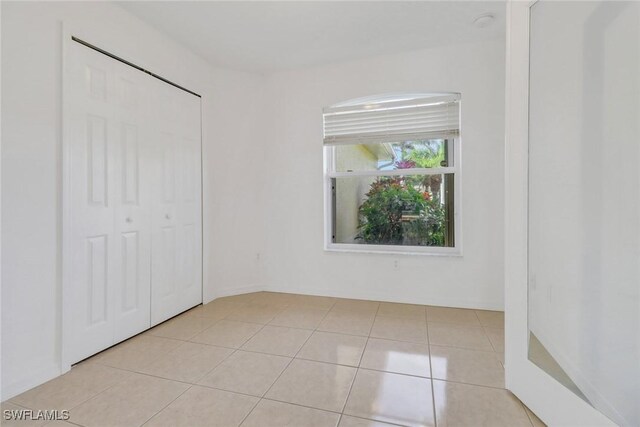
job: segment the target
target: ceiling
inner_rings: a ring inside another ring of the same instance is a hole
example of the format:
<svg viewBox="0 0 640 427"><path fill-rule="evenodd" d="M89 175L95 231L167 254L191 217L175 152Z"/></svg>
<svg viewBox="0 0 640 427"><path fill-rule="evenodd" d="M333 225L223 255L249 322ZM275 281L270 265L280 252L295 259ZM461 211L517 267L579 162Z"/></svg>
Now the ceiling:
<svg viewBox="0 0 640 427"><path fill-rule="evenodd" d="M371 56L474 41L505 39L505 3L500 1L410 1L343 2L321 1L228 1L224 2L202 1L127 1L118 3L127 10L184 45L213 64L229 68L263 73L351 60ZM475 18L487 13L494 15L495 21L484 29L473 25Z"/></svg>

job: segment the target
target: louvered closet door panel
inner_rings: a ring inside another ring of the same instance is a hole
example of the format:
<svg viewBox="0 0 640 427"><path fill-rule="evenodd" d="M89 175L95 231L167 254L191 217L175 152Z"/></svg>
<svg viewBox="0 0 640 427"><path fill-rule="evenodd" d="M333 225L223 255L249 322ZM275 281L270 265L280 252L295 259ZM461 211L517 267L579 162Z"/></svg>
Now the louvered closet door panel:
<svg viewBox="0 0 640 427"><path fill-rule="evenodd" d="M202 302L201 225L200 102L199 98L157 81L151 94L154 105L152 109L160 119L154 129L153 170L155 185L152 192L154 198L152 220L152 324L156 324Z"/></svg>
<svg viewBox="0 0 640 427"><path fill-rule="evenodd" d="M71 210L71 281L70 286L72 342L69 349L72 363L78 361L110 346L116 342L148 328L150 323L149 270L149 247L150 241L149 210L141 207L141 185L139 175L144 168L140 163L139 143L144 134L138 102L144 90L144 83L124 65L81 45L71 43L65 72L69 73L64 95L68 98L67 136L69 181Z"/></svg>

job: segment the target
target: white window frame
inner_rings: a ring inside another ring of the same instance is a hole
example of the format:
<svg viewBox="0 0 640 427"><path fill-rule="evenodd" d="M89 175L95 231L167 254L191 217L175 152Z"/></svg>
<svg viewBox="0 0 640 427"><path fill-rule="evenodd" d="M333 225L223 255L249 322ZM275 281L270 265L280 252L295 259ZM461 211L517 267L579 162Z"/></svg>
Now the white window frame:
<svg viewBox="0 0 640 427"><path fill-rule="evenodd" d="M342 172L336 170L336 146L324 146L324 251L337 252L394 254L415 255L450 256L462 256L461 197L461 169L461 137L459 136L446 138L453 149L453 167L403 169L384 171L379 170ZM333 213L332 179L343 177L376 176L421 175L437 175L440 174L454 174L454 232L455 238L453 247L394 245L358 244L350 243L334 243L332 236L333 225L332 221Z"/></svg>

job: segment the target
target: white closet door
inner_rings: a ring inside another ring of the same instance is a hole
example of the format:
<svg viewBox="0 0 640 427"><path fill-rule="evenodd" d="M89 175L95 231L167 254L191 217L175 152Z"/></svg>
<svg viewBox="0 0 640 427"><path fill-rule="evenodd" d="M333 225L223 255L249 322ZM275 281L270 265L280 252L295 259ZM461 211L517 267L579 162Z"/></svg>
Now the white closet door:
<svg viewBox="0 0 640 427"><path fill-rule="evenodd" d="M201 173L200 98L158 81L154 83L151 97L154 101L155 115L160 118L154 129L154 180L159 184L153 187L152 250L152 326L202 302Z"/></svg>
<svg viewBox="0 0 640 427"><path fill-rule="evenodd" d="M119 106L117 113L118 134L119 138L116 148L116 192L118 199L115 205L115 229L117 240L119 262L115 263L119 280L114 297L115 311L115 342L119 342L150 327L151 275L151 215L152 199L149 191L152 184L150 180L151 170L150 156L152 140L149 130L149 122L154 119L150 114L146 94L149 90L148 77L137 70L123 64L117 63L118 72L116 76L117 82Z"/></svg>
<svg viewBox="0 0 640 427"><path fill-rule="evenodd" d="M146 90L144 80L125 65L97 52L75 43L70 43L65 65L67 74L65 93L67 98L66 125L69 180L65 188L70 192L66 200L70 200L70 226L71 283L67 283L70 303L64 308L71 311L72 341L68 347L71 362L78 361L149 327L150 317L150 211L144 204L144 190L141 178L148 166L140 160L145 149L143 94Z"/></svg>
<svg viewBox="0 0 640 427"><path fill-rule="evenodd" d="M180 107L180 125L177 135L180 149L178 157L179 167L178 190L177 197L179 209L176 213L178 222L178 244L177 257L179 262L178 277L178 287L179 294L174 311L174 315L190 308L202 302L202 235L201 148L201 105L200 98L185 92L178 91L179 100L177 103Z"/></svg>

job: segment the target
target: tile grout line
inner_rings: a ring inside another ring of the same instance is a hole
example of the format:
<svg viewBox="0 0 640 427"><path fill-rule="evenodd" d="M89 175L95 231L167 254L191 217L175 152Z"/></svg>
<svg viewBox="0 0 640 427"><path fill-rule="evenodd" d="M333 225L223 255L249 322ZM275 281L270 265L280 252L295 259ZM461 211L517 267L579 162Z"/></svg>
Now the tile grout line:
<svg viewBox="0 0 640 427"><path fill-rule="evenodd" d="M316 407L311 406L298 403L290 402L269 397L264 397L260 399L263 400L281 403L300 407L314 410L322 412L325 412L338 415L341 415L341 412L339 412L332 410L327 409L323 409Z"/></svg>
<svg viewBox="0 0 640 427"><path fill-rule="evenodd" d="M83 426L83 425L70 421L71 417L71 411L90 401L106 392L112 388L126 381L129 378L125 378L120 381L115 383L94 395L86 399L74 406L70 408L68 408L69 412L69 420L64 420L75 425ZM130 373L133 371L128 371L121 369L118 370ZM112 367L108 367L114 369L119 369ZM105 365L100 365L103 366L109 366Z"/></svg>
<svg viewBox="0 0 640 427"><path fill-rule="evenodd" d="M456 381L445 379L433 378L432 380L434 381L445 382L447 383L463 385L475 387L480 387L494 390L505 391L510 391L503 387L499 387L486 385L481 384Z"/></svg>
<svg viewBox="0 0 640 427"><path fill-rule="evenodd" d="M499 357L496 355L501 355L501 358L498 360L504 370L505 368L505 364L503 360L504 358L505 349L501 352L497 350L493 342L489 337L488 333L487 332L487 327L483 325L483 330L493 349L493 351L496 356L497 359ZM491 328L494 329L501 329L503 332L503 336L504 334L504 328ZM503 345L504 347L504 343L503 341ZM477 316L477 311L476 314Z"/></svg>
<svg viewBox="0 0 640 427"><path fill-rule="evenodd" d="M518 400L520 403L532 427L535 427L535 425L532 418L529 413L528 409L524 403L519 399Z"/></svg>
<svg viewBox="0 0 640 427"><path fill-rule="evenodd" d="M427 345L429 356L429 363L430 383L432 395L432 407L434 423L434 427L437 427L437 419L435 398L435 394L433 374L433 370L431 352L431 345L429 333L428 309L425 306L425 317L427 329Z"/></svg>
<svg viewBox="0 0 640 427"><path fill-rule="evenodd" d="M190 385L190 386L168 403L150 417L140 425L141 427L148 423L149 421L158 415L179 398L193 388L193 385Z"/></svg>
<svg viewBox="0 0 640 427"><path fill-rule="evenodd" d="M343 405L342 404L342 409L341 413L343 415L350 397L359 372L362 359L366 350L368 344L371 337L371 333L380 309L380 305L379 303L375 314L373 317L373 321L370 327L366 342L357 367L349 388L348 392Z"/></svg>
<svg viewBox="0 0 640 427"><path fill-rule="evenodd" d="M446 322L431 322L431 324L435 323L444 324L449 327L456 328L467 328L482 329L482 333L484 337L489 343L493 351L495 352L495 348L493 345L486 332L486 330L481 322L476 310L472 310L480 326L461 324L462 323ZM478 351L490 351L488 350L483 350L467 347L451 345L433 344L439 346L450 347L464 349ZM429 329L429 320L427 315L427 329ZM431 347L431 343L429 339L429 344Z"/></svg>
<svg viewBox="0 0 640 427"><path fill-rule="evenodd" d="M388 421L381 421L369 418L361 417L363 416L358 416L347 414L342 414L342 415L354 418L361 420L370 421L372 421L376 423L381 423L386 426L387 425L394 427L409 427L408 425L404 425L400 424L392 423Z"/></svg>
<svg viewBox="0 0 640 427"><path fill-rule="evenodd" d="M177 380L150 374L141 372L127 370L120 368L110 367L110 368L133 374L141 375L152 378L156 378L162 380L174 382L190 386L196 386L244 396L256 398L260 400L265 399L310 408L333 413L340 414L339 412L299 404L280 400L273 398L268 398L242 392L227 389L204 384L200 384L196 382L192 383L180 380ZM427 377L423 377L406 374L382 371L366 368L362 369L384 373L390 373L424 379ZM330 365L336 365L332 363L305 359L297 359ZM33 409L23 405L19 405L12 402L8 402L26 409ZM357 367L349 365L337 365L357 369ZM118 383L97 394L101 394L119 383ZM90 400L99 395L96 395L86 400ZM215 367L219 367L222 362L221 362ZM284 357L291 358L287 356L277 356L280 357ZM263 354L272 355L267 353L258 353ZM485 386L488 388L494 388L492 387Z"/></svg>
<svg viewBox="0 0 640 427"><path fill-rule="evenodd" d="M262 327L249 337L237 348L228 348L233 350L230 354L217 364L211 369L207 371L204 375L199 378L199 380L201 380L211 373L223 363L237 353L240 348L244 345L264 328L267 325L262 325Z"/></svg>
<svg viewBox="0 0 640 427"><path fill-rule="evenodd" d="M154 417L194 386L192 385L194 384L181 381L171 380L165 378L147 374L132 370L106 365L97 361L93 363L95 363L114 369L132 374L144 375L144 376L156 378L167 381L178 382L178 383L188 385L186 389L167 404L142 423L141 426L147 423L150 419ZM92 397L86 400L80 404L70 409L70 411L89 401L94 399L106 392L117 385L121 384L127 381L130 378L126 378L121 381L109 387ZM80 424L73 423L73 424L80 425ZM175 347L177 348L181 346Z"/></svg>
<svg viewBox="0 0 640 427"><path fill-rule="evenodd" d="M226 320L230 322L245 323L260 325L263 327L268 326L280 328L286 328L316 332L321 332L359 337L368 337L369 335L356 334L347 332L342 332L319 329L320 325L314 329L310 328L304 328L286 325L279 325L268 323L253 322L242 320L235 320L224 318L220 319L210 326L197 333L192 337L188 339L178 338L167 336L152 334L150 336L178 341L187 342L225 348L235 348L233 347L229 347L218 344L213 344L197 341L193 341L193 338L203 332L209 329L222 320ZM399 342L423 344L423 342L403 340L389 338L375 337L371 338ZM417 319L411 319L410 317L402 316L392 316L382 315L379 317L387 318L413 320L419 320ZM343 313L346 311L336 311L328 310L320 323L321 323L328 314L338 312ZM376 317L374 317L374 321L369 329L372 330Z"/></svg>
<svg viewBox="0 0 640 427"><path fill-rule="evenodd" d="M392 423L388 421L382 421L376 420L369 418L347 414L330 410L317 408L312 406L304 405L297 403L288 402L272 398L263 398L259 400L264 400L269 401L286 404L322 412L338 415L342 418L342 416L346 416L356 418L363 420L378 422L387 424L391 426L408 427L400 424Z"/></svg>
<svg viewBox="0 0 640 427"><path fill-rule="evenodd" d="M493 344L487 333L485 326L480 319L480 318L478 315L477 310L473 310L474 313L479 323L482 328L483 332L485 336L489 342L494 352L496 352L495 346Z"/></svg>
<svg viewBox="0 0 640 427"><path fill-rule="evenodd" d="M255 409L259 403L263 400L272 400L265 397L269 392L296 358L296 357L309 340L317 330L317 326L309 335L304 342L296 352L288 363L269 387L262 395L252 410L245 417L240 425L246 420ZM319 325L324 319L335 304L335 300L334 302L329 310L325 314L318 324ZM289 402L280 402L283 403L291 403ZM319 409L318 407L313 409Z"/></svg>
<svg viewBox="0 0 640 427"><path fill-rule="evenodd" d="M190 390L195 386L200 386L199 384L193 383L186 383L190 386L182 393L154 414L149 418L142 424L143 426L153 418L158 415L174 402L181 396ZM199 380L203 379L219 366L226 360L230 358L234 354L238 351L238 347L230 354L199 378ZM263 326L259 329L242 343L241 346L245 344L259 332L263 329L265 325L261 325ZM260 400L259 398L258 400L252 409L247 413L247 417L251 413ZM206 330L212 327L220 321L217 321L212 325L208 328L204 329ZM219 319L224 321L226 319ZM162 378L161 376L156 378ZM140 374L140 372L135 372Z"/></svg>
<svg viewBox="0 0 640 427"><path fill-rule="evenodd" d="M487 332L486 328L483 325L482 327L483 331L485 335L489 341L494 352L497 352L496 348L491 340L488 335Z"/></svg>
<svg viewBox="0 0 640 427"><path fill-rule="evenodd" d="M243 346L251 339L261 331L262 331L267 324L262 324L261 328L245 340L239 347L234 349L230 354L199 378L198 381L203 379L217 368L223 363L230 358L239 351L242 346ZM258 398L253 406L242 419L238 426L240 426L253 411L262 399L263 398ZM216 324L221 320L225 320L232 321L232 320L226 318L232 313L219 320L214 323L211 327ZM170 405L167 405L160 411L153 416L159 414L163 410ZM194 386L193 385L184 391L185 393ZM222 391L235 393L227 390L217 389ZM197 384L202 387L206 387L207 386ZM177 398L170 403L170 404L174 402ZM212 387L208 387L212 389L216 389ZM250 396L255 398L257 396ZM274 316L270 321L273 320ZM204 332L204 330L201 332L200 333ZM210 328L206 328L206 330Z"/></svg>
<svg viewBox="0 0 640 427"><path fill-rule="evenodd" d="M495 345L493 343L489 337L488 333L487 332L487 328L492 329L498 329L504 331L504 329L498 328L494 328L483 326L483 330L489 341L491 345L494 350L493 351L497 353L500 353L500 351L496 349Z"/></svg>
<svg viewBox="0 0 640 427"><path fill-rule="evenodd" d="M255 409L262 400L262 398L257 398L256 402L255 403L252 407L245 415L237 426L240 427ZM251 397L256 397L254 396L253 396Z"/></svg>
<svg viewBox="0 0 640 427"><path fill-rule="evenodd" d="M293 356L287 365L265 393L263 395L263 399L273 387L280 378L289 367L296 358L299 353L316 331L319 326L326 317L336 303L334 302L329 309L318 323L315 329L313 329L311 333Z"/></svg>
<svg viewBox="0 0 640 427"><path fill-rule="evenodd" d="M168 381L176 382L182 384L188 385L188 387L174 399L155 413L141 424L141 426L145 424L152 418L156 416L168 406L193 387L195 384L182 381L168 379L163 377L156 376L140 372L106 365L101 364L101 366L106 366L110 368L129 373L130 374L136 374ZM127 381L129 379L127 377L121 381L107 388L94 396L87 399L86 400L70 409L70 411L91 400L106 392L112 388ZM83 425L66 420L66 421L76 425L82 426Z"/></svg>
<svg viewBox="0 0 640 427"><path fill-rule="evenodd" d="M457 345L443 344L439 344L433 343L435 344L430 344L437 347L443 347L462 350L473 351L485 353L489 353L496 354L497 352L492 349L488 350L489 349L482 349L469 347L465 347Z"/></svg>
<svg viewBox="0 0 640 427"><path fill-rule="evenodd" d="M375 322L379 314L380 308L380 304L378 304L378 306L376 309L376 311L373 317L373 321L369 329L367 336L369 338L371 337L371 333L375 324Z"/></svg>

